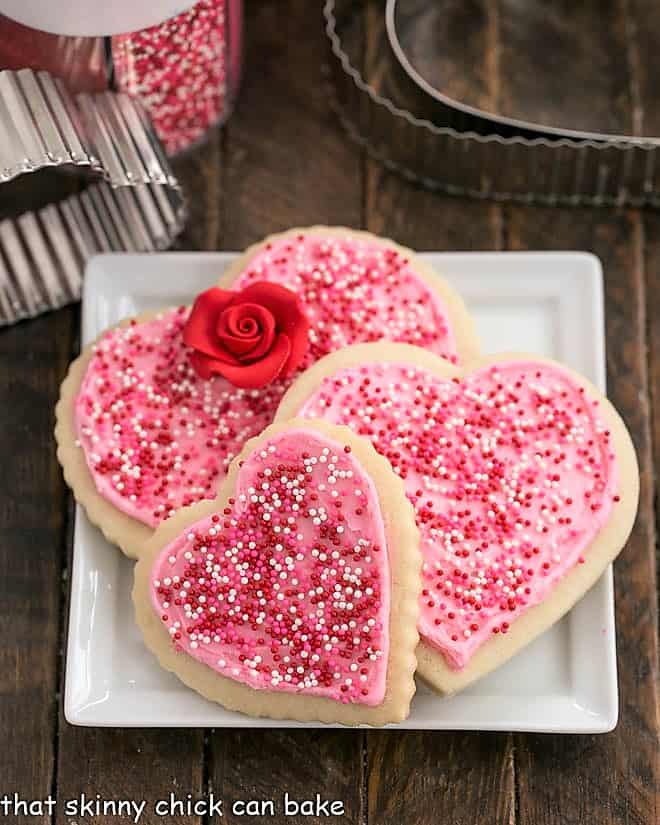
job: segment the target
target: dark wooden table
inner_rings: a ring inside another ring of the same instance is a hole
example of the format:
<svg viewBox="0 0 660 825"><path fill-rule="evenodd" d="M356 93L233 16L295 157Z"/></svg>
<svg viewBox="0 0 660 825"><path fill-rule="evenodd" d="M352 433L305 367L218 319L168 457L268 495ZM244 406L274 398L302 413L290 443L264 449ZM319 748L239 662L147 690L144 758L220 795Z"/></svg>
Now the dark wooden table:
<svg viewBox="0 0 660 825"><path fill-rule="evenodd" d="M342 823L384 825L655 825L658 821L658 632L653 469L660 461L660 214L651 212L578 210L506 206L447 198L415 188L381 169L346 139L329 110L320 77L323 38L318 4L309 0L247 0L247 69L240 103L227 128L196 154L176 164L187 187L193 213L182 246L197 249L239 249L272 231L316 222L364 227L420 249L591 249L603 262L606 284L608 381L611 398L626 419L637 448L642 478L640 509L633 535L615 567L621 719L615 732L598 736L329 731L121 730L76 728L67 724L62 713L63 653L66 638L72 507L55 458L52 434L53 408L67 365L78 349L79 310L74 307L0 332L0 790L39 800L53 792L62 801L84 792L92 796L154 800L173 792L201 797L211 790L227 799L279 798L284 790L301 797L320 792L347 805ZM660 64L657 59L660 14L657 5L635 1L624 4L630 16L627 28L629 83L616 100L623 118L649 133L660 134ZM26 817L6 821L61 825L118 821L67 817L60 806L55 816ZM368 20L366 66L379 47L380 27ZM168 818L167 825L204 825L201 816ZM305 823L327 820L276 817L257 821ZM166 822L145 813L141 823ZM226 814L222 822L249 821ZM481 72L493 65L486 52ZM640 7L650 18L634 17ZM473 1L475 15L484 3Z"/></svg>

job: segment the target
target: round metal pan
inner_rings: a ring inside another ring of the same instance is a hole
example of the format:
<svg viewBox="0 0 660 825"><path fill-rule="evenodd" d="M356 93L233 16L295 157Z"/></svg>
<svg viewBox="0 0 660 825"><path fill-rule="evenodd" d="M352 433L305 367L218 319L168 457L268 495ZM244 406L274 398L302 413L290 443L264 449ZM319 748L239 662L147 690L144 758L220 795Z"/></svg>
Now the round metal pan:
<svg viewBox="0 0 660 825"><path fill-rule="evenodd" d="M660 206L660 164L658 158L659 139L569 129L525 120L457 101L436 87L415 68L405 47L405 38L400 17L402 4L413 0L326 0L324 11L328 42L333 104L350 135L387 166L424 186L457 195L548 204ZM375 36L370 32L370 48L366 50L364 26L367 17L371 26L380 26L383 31ZM433 0L415 0L417 9Z"/></svg>

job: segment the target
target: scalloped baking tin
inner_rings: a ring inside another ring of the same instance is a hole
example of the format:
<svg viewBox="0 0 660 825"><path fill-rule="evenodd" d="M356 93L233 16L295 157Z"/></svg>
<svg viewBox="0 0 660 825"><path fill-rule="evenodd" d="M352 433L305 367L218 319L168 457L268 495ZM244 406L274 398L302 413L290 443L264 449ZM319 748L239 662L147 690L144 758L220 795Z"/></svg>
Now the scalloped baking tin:
<svg viewBox="0 0 660 825"><path fill-rule="evenodd" d="M371 0L326 0L324 11L329 49L334 105L348 134L388 167L414 181L451 194L531 203L606 206L660 206L660 164L658 160L659 139L613 136L544 127L512 118L505 118L459 103L434 90L411 65L401 46L395 26L396 0L375 3ZM387 92L378 91L367 82L361 70L364 48L360 31L363 15L368 5L374 5L384 13L387 38L378 57L379 86Z"/></svg>
<svg viewBox="0 0 660 825"><path fill-rule="evenodd" d="M25 70L0 72L0 184L10 182L19 176L53 168L64 174L74 172L99 178L99 182L59 202L46 205L42 209L0 221L0 327L79 300L85 262L96 252L119 251L150 251L168 248L184 225L185 215L183 196L140 103L125 95L109 92L73 96L49 73Z"/></svg>

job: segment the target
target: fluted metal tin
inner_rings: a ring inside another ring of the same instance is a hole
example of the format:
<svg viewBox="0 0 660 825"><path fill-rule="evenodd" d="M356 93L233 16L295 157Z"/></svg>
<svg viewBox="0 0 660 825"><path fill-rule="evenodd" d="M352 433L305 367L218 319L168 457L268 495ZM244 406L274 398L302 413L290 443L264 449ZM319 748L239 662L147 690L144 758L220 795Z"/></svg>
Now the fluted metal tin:
<svg viewBox="0 0 660 825"><path fill-rule="evenodd" d="M0 185L23 175L50 168L68 172L76 170L99 178L82 192L38 210L0 221L0 327L62 306L79 299L84 265L92 254L107 251L150 251L168 248L184 225L185 211L182 193L140 104L128 96L109 92L72 96L60 82L47 73L25 70L0 72Z"/></svg>
<svg viewBox="0 0 660 825"><path fill-rule="evenodd" d="M334 107L349 134L388 167L425 186L457 195L548 204L660 206L660 139L595 136L589 139L547 134L535 129L533 124L498 123L466 107L455 107L450 99L430 96L396 52L393 36L393 14L396 0L378 3L389 24L389 39L378 56L379 91L369 84L360 69L364 52L359 30L365 9L370 0L326 0L324 9Z"/></svg>

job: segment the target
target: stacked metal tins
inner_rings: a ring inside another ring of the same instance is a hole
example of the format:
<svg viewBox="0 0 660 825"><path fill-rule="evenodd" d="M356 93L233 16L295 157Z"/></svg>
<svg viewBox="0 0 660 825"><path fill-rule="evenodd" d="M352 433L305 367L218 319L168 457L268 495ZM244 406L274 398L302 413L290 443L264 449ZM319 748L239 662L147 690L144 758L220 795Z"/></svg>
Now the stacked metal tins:
<svg viewBox="0 0 660 825"><path fill-rule="evenodd" d="M441 71L434 74L433 67L447 68L446 54L433 54L433 32L452 23L446 16L454 5L457 13L465 14L461 4L426 0L327 0L324 9L335 108L349 133L387 166L425 186L458 195L549 204L660 206L660 163L656 163L660 139L625 134L625 130L593 127L587 105L583 123L555 122L536 111L517 113L483 105L476 94L473 100L458 99L443 89ZM569 96L570 88L560 87L561 79L550 74L549 82L560 88L561 99L552 111L555 115ZM527 24L526 18L538 4L516 4L519 27ZM529 99L539 111L543 102L544 84L538 81ZM553 32L548 10L552 4L543 3L545 17L540 23L540 32ZM365 20L379 32L365 49ZM463 59L471 59L471 44L467 40L459 45ZM584 65L579 39L569 45ZM448 40L447 30L436 41ZM447 85L454 89L462 87L460 82Z"/></svg>
<svg viewBox="0 0 660 825"><path fill-rule="evenodd" d="M0 327L79 299L84 267L90 255L105 251L150 251L169 247L183 226L185 217L183 196L169 166L168 157L193 147L230 114L240 77L242 0L113 0L112 4L83 0L0 0Z"/></svg>

